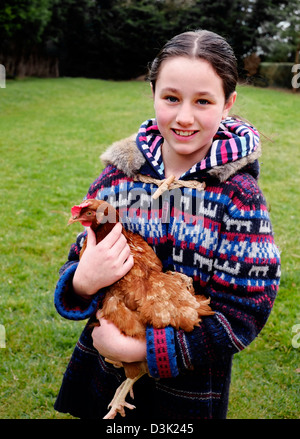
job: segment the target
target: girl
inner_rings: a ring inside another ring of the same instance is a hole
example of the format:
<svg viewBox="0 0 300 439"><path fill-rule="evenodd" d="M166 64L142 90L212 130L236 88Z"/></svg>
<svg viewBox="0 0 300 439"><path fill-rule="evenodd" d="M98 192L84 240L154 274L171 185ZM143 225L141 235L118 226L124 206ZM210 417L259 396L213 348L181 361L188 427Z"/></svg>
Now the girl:
<svg viewBox="0 0 300 439"><path fill-rule="evenodd" d="M150 67L149 75L156 118L144 122L136 135L113 144L101 157L107 167L88 190L87 198L106 199L119 209L124 227L140 234L155 250L166 270L179 271L193 277L195 290L211 298L211 306L216 314L203 318L201 325L188 333L168 327L159 331L148 326L145 342L126 337L111 323L102 319L100 326L92 330L87 325L76 346L55 405L56 410L70 413L77 417L103 417L116 388L124 378L123 371L105 362L103 356L129 362L147 359L150 375L139 380L134 387L136 410L127 410L127 419L176 419L225 418L227 412L232 356L247 346L261 331L270 313L279 286L280 258L274 239L265 200L257 184L259 169L258 158L260 154L259 134L254 127L228 115L236 99L237 70L234 52L222 37L206 30L182 33L167 42ZM106 238L96 246L94 233L88 228L71 247L68 260L61 270L55 293L55 307L63 317L76 320L89 318L100 305L104 288L124 276L134 264L126 240L118 223ZM151 198L159 181L175 175L177 189L164 192L156 205ZM88 237L87 248L80 262L78 256L86 232ZM191 187L190 182L205 182L205 191Z"/></svg>

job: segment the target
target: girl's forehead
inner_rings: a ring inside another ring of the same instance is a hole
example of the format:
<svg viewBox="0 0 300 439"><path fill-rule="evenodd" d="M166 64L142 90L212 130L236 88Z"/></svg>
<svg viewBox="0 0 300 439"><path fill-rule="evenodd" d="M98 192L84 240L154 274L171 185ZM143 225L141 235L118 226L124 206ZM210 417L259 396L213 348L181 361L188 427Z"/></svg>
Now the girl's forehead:
<svg viewBox="0 0 300 439"><path fill-rule="evenodd" d="M159 74L161 74L163 70L172 70L177 71L180 69L186 71L186 73L190 73L191 71L204 72L204 73L213 71L216 74L211 64L206 60L202 58L183 56L176 56L165 59L161 64Z"/></svg>
<svg viewBox="0 0 300 439"><path fill-rule="evenodd" d="M221 78L215 71L209 62L200 58L193 58L181 56L176 56L165 60L162 62L156 83L156 87L165 88L173 88L195 90L199 92L207 91L217 93L221 92L223 95L223 83Z"/></svg>

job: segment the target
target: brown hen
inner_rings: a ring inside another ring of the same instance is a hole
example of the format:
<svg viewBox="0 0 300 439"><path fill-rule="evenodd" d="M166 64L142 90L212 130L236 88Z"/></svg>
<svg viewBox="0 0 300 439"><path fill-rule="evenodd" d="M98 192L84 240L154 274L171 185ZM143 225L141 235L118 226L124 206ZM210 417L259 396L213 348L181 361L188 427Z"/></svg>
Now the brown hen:
<svg viewBox="0 0 300 439"><path fill-rule="evenodd" d="M200 295L195 295L192 279L185 275L177 272L162 272L162 264L154 251L141 236L123 228L122 232L126 238L131 250L134 260L134 265L130 271L118 281L106 289L100 316L114 323L124 335L138 338L145 339L147 324L157 328L164 328L170 325L175 328L190 332L200 323L201 317L214 314L209 305L210 299ZM100 200L90 199L71 209L72 216L68 224L79 221L82 225L91 227L96 235L96 243L100 242L112 229L119 220L119 216L116 210L107 202ZM128 393L133 397L133 384L143 375L148 372L147 362L141 362L114 364L123 367L127 378L117 390L113 399L109 405L110 410L104 419L113 419L118 412L125 417L125 407L132 409L136 407L124 401ZM80 255L84 252L86 245L85 240Z"/></svg>

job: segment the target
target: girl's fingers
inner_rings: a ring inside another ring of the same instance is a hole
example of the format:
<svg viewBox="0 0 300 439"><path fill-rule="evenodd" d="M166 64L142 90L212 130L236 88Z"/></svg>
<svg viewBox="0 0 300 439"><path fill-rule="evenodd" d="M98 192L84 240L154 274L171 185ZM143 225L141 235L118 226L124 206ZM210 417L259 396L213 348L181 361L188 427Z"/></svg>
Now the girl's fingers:
<svg viewBox="0 0 300 439"><path fill-rule="evenodd" d="M130 254L124 263L123 268L124 268L125 274L133 267L134 263L134 259L132 255Z"/></svg>
<svg viewBox="0 0 300 439"><path fill-rule="evenodd" d="M104 246L108 248L112 248L119 238L122 233L122 227L121 223L117 223L113 228L109 234L101 241L102 246Z"/></svg>
<svg viewBox="0 0 300 439"><path fill-rule="evenodd" d="M94 291L97 285L98 288L110 285L118 280L126 274L133 267L134 263L130 248L125 237L122 233L122 225L118 222L106 237L96 245L96 236L93 230L87 227L87 246L86 250L83 254L79 268L81 268L85 278L94 279L95 286L92 290ZM78 280L78 273L76 280ZM85 264L83 268L83 263Z"/></svg>
<svg viewBox="0 0 300 439"><path fill-rule="evenodd" d="M101 249L105 248L109 250L111 255L119 264L123 264L129 257L131 252L129 246L125 237L122 233L122 225L119 223L117 223L112 230L101 242Z"/></svg>
<svg viewBox="0 0 300 439"><path fill-rule="evenodd" d="M123 241L121 244L120 242L120 250L118 253L116 248L116 254L119 254L118 258L120 262L120 263L124 263L129 257L131 255L131 251L129 246L127 243L127 241L125 241L125 245L123 245ZM117 242L116 247L118 244Z"/></svg>
<svg viewBox="0 0 300 439"><path fill-rule="evenodd" d="M87 227L87 246L95 246L96 244L96 237L94 231L89 227Z"/></svg>

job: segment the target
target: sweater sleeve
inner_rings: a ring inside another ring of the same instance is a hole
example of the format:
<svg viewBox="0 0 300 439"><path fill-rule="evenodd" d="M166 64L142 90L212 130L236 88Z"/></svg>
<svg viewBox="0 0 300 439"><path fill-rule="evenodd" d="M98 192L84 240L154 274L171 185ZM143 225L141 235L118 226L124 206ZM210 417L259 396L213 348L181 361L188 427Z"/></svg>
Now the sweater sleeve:
<svg viewBox="0 0 300 439"><path fill-rule="evenodd" d="M90 300L86 300L74 293L72 285L73 277L79 262L79 254L87 232L79 234L75 243L71 245L71 246L67 261L61 268L59 272L60 276L55 289L54 298L54 302L57 312L63 317L72 320L80 320L88 318L97 310L102 296L101 291L92 296Z"/></svg>
<svg viewBox="0 0 300 439"><path fill-rule="evenodd" d="M152 342L152 348L148 350L148 360L150 375L163 377L166 370L168 377L175 376L180 370L194 369L229 356L242 350L253 341L265 324L271 311L279 285L280 275L280 257L278 249L274 242L271 223L264 198L257 185L255 180L242 174L233 178L229 186L227 201L224 208L218 243L214 252L212 270L210 278L202 292L211 299L211 307L215 312L214 316L204 317L199 327L188 333L167 328L161 331L149 329L147 336L149 346ZM161 359L163 350L167 367Z"/></svg>

